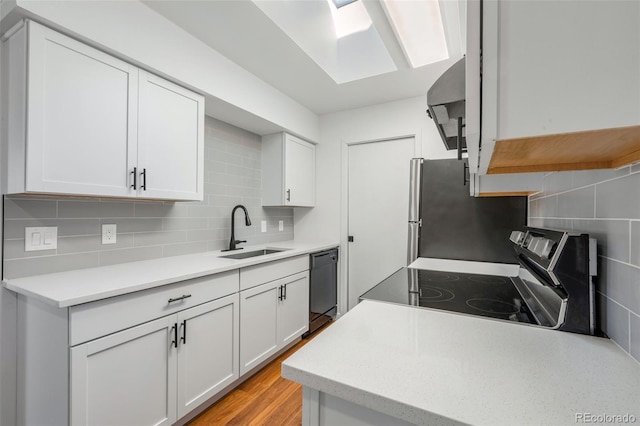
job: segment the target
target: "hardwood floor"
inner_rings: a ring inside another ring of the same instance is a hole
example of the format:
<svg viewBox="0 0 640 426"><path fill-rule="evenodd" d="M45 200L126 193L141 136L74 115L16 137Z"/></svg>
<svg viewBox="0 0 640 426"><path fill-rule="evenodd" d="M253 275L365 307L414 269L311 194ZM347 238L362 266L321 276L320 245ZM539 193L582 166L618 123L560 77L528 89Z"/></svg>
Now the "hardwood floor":
<svg viewBox="0 0 640 426"><path fill-rule="evenodd" d="M302 419L302 386L281 377L281 364L284 360L303 346L324 330L328 324L307 339L302 340L277 358L261 370L191 421L188 426L235 425L293 425L300 426Z"/></svg>

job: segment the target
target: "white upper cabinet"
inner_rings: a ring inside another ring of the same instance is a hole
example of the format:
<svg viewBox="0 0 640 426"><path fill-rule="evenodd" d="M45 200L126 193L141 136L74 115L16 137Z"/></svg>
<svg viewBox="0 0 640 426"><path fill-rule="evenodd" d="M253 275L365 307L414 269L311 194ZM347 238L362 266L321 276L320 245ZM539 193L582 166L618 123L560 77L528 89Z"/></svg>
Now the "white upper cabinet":
<svg viewBox="0 0 640 426"><path fill-rule="evenodd" d="M28 20L27 24L5 42L8 55L8 81L9 104L7 120L9 129L8 148L7 186L8 193L40 193L122 197L136 197L181 200L201 200L203 192L203 149L204 103L203 97L66 36Z"/></svg>
<svg viewBox="0 0 640 426"><path fill-rule="evenodd" d="M156 76L141 70L139 74L139 107L138 166L142 175L140 185L145 197L169 199L202 199L204 178L203 159L204 100L201 96Z"/></svg>
<svg viewBox="0 0 640 426"><path fill-rule="evenodd" d="M467 125L467 130L471 170L482 174L544 172L550 171L618 167L640 159L640 31L640 2L539 1L531 0L498 2L483 1L483 25L479 26L481 9L478 0L469 0L467 10ZM481 98L478 84L469 84L469 79L479 80L482 71ZM479 54L480 27L482 31L482 62ZM481 126L478 120L480 100L482 113Z"/></svg>
<svg viewBox="0 0 640 426"><path fill-rule="evenodd" d="M136 146L138 69L128 64L51 30L31 22L29 28L27 87L27 133L26 156L28 163L26 170L26 187L30 192L86 194L129 196L127 171L133 169L137 160Z"/></svg>
<svg viewBox="0 0 640 426"><path fill-rule="evenodd" d="M262 140L262 206L292 206L313 207L315 203L315 145L294 136L284 133L264 136Z"/></svg>

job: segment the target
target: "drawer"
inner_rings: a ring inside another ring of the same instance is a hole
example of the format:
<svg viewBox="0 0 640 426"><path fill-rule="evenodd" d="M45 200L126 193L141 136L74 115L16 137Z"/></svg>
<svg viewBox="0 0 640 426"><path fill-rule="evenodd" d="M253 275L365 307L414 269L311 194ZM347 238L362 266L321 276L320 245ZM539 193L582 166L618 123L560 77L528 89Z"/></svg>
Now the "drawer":
<svg viewBox="0 0 640 426"><path fill-rule="evenodd" d="M133 293L75 306L69 307L70 347L75 345L161 317L222 297L235 293L239 291L239 277L238 270L227 272L183 281ZM177 299L189 294L189 297L170 302L170 299Z"/></svg>
<svg viewBox="0 0 640 426"><path fill-rule="evenodd" d="M252 266L240 269L240 290L242 290L300 272L304 271L309 269L309 255L299 256Z"/></svg>

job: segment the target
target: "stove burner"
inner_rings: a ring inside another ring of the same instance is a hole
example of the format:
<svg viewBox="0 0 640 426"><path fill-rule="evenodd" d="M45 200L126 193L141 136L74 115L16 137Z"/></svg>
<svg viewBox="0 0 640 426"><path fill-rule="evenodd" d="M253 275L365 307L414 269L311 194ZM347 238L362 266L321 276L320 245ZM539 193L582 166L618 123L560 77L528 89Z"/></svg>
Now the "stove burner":
<svg viewBox="0 0 640 426"><path fill-rule="evenodd" d="M453 281L458 281L460 278L453 273L448 272L430 271L420 271L424 273L420 275L421 280L428 281L444 282Z"/></svg>
<svg viewBox="0 0 640 426"><path fill-rule="evenodd" d="M471 281L477 282L485 284L504 284L508 281L505 278L497 276L481 275L472 275L467 278Z"/></svg>
<svg viewBox="0 0 640 426"><path fill-rule="evenodd" d="M520 311L519 307L511 303L491 299L479 298L474 298L466 301L467 306L482 312L493 314L514 314Z"/></svg>
<svg viewBox="0 0 640 426"><path fill-rule="evenodd" d="M436 287L426 286L421 286L419 290L420 299L426 299L431 302L444 302L449 301L454 299L455 297L454 293L448 290Z"/></svg>

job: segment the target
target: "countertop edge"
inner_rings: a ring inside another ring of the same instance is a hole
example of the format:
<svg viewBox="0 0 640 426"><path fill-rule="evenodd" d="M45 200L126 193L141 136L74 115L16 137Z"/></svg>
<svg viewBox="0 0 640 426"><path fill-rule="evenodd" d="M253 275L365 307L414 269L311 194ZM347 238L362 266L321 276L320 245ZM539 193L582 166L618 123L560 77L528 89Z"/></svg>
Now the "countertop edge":
<svg viewBox="0 0 640 426"><path fill-rule="evenodd" d="M7 289L18 294L35 299L58 308L64 308L140 291L146 290L187 280L217 274L290 258L341 246L336 242L303 242L294 240L277 242L243 247L244 251L249 251L267 248L284 248L288 250L263 256L258 256L246 259L220 259L225 254L220 250L140 261L40 275L2 280L2 285ZM100 288L94 292L86 292L77 296L54 297L55 289L41 284L47 280L57 282L65 281L76 282L83 280L90 280L92 276L97 277L112 273L114 282L119 279L118 275L125 276L138 269L142 273L146 269L169 262L178 265L181 261L185 263L205 263L210 259L215 259L225 263L210 268L194 266L191 271L181 271L177 273L160 274L148 280L134 280L129 284L104 290Z"/></svg>
<svg viewBox="0 0 640 426"><path fill-rule="evenodd" d="M349 385L331 380L299 369L286 364L286 359L281 365L281 376L286 379L345 400L364 407L418 425L427 425L436 424L444 426L450 425L455 426L467 425L467 423L461 422L439 414L373 393L364 391Z"/></svg>

